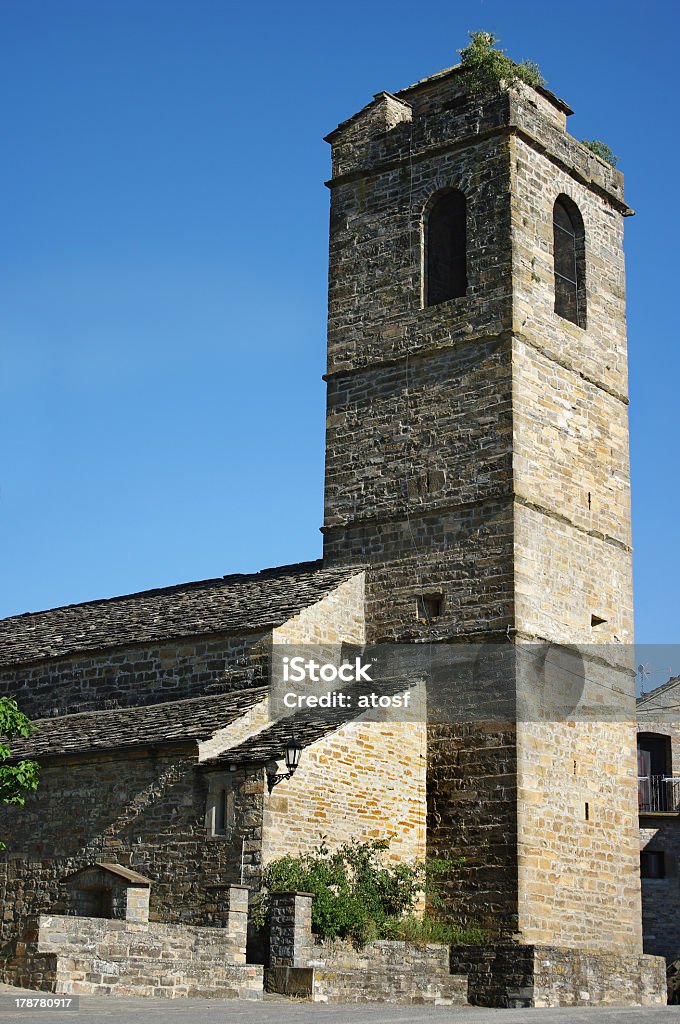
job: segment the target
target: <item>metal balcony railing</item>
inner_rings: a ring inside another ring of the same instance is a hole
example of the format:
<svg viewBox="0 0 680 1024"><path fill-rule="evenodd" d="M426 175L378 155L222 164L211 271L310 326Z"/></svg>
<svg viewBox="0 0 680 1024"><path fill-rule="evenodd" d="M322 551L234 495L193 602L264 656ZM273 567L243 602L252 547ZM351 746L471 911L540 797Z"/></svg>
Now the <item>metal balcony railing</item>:
<svg viewBox="0 0 680 1024"><path fill-rule="evenodd" d="M644 813L680 813L680 777L655 776L638 777L638 792L639 812Z"/></svg>

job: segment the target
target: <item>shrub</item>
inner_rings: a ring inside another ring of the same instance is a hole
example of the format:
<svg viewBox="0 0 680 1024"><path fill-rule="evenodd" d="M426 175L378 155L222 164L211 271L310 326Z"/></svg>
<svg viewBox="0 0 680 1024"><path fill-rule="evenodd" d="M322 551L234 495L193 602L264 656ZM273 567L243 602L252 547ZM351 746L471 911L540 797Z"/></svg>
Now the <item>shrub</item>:
<svg viewBox="0 0 680 1024"><path fill-rule="evenodd" d="M479 31L469 33L470 42L467 47L459 51L461 58L461 63L468 73L469 88L472 93L495 92L521 82L536 87L543 85L545 81L537 65L529 60L518 64L505 54L503 50L497 49L495 45L500 40L492 33Z"/></svg>
<svg viewBox="0 0 680 1024"><path fill-rule="evenodd" d="M25 715L20 711L14 698L0 696L0 804L23 807L25 802L25 795L36 790L38 785L39 769L37 762L29 760L21 760L12 765L3 764L11 755L11 750L3 740L11 740L17 737L28 737L33 730L33 725ZM4 842L0 841L0 850L5 848Z"/></svg>
<svg viewBox="0 0 680 1024"><path fill-rule="evenodd" d="M583 139L582 143L590 149L594 153L613 167L617 166L619 158L614 154L609 146L600 140L590 140Z"/></svg>
<svg viewBox="0 0 680 1024"><path fill-rule="evenodd" d="M411 913L419 896L426 892L433 906L439 903L435 890L436 877L455 862L443 860L383 866L381 856L390 846L390 838L360 842L356 840L343 844L331 853L324 837L311 853L297 857L285 856L269 864L263 873L263 894L255 919L256 925L262 926L268 917L272 893L296 890L313 894L312 925L314 932L321 938L348 938L358 946L374 939L388 936L392 927L401 920L415 919Z"/></svg>

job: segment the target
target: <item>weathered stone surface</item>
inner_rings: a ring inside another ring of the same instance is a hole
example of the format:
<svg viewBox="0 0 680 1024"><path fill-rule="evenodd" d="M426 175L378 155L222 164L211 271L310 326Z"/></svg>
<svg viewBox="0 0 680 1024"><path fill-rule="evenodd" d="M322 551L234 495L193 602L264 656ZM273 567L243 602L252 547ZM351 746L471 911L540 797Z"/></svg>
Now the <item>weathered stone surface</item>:
<svg viewBox="0 0 680 1024"><path fill-rule="evenodd" d="M467 1004L467 978L450 975L448 946L436 944L416 944L399 941L374 941L357 950L350 942L340 940L319 942L312 934L312 895L298 892L281 892L272 894L270 934L270 966L265 973L265 987L267 991L324 1002L386 1001L400 1003Z"/></svg>
<svg viewBox="0 0 680 1024"><path fill-rule="evenodd" d="M0 977L11 984L65 994L99 994L178 997L262 998L262 967L245 964L246 931L239 922L235 928L201 928L49 915L28 924L21 940L4 949L0 964ZM234 892L235 903L240 903L241 888Z"/></svg>
<svg viewBox="0 0 680 1024"><path fill-rule="evenodd" d="M469 1003L482 1006L512 1007L589 1006L601 1005L622 1006L662 1005L666 1003L665 962L659 957L598 951L576 950L563 947L512 944L492 947L453 947L451 951L451 970L468 973Z"/></svg>
<svg viewBox="0 0 680 1024"><path fill-rule="evenodd" d="M565 132L567 107L550 94L523 87L483 99L469 95L463 71L442 73L370 105L332 134L326 486L324 556L329 564L367 563L367 637L371 640L557 644L633 643L623 233L623 178ZM431 724L428 737L428 850L439 855L463 857L444 889L450 914L459 920L483 922L490 932L519 940L633 953L641 950L634 749L634 674L612 654L609 684L602 687L604 722L524 721L455 728ZM466 195L467 293L434 306L426 306L426 228L433 199L449 188ZM555 313L552 206L561 194L576 203L585 223L586 330ZM431 622L418 613L418 595L436 593L441 611ZM592 661L589 679L595 686L604 674Z"/></svg>

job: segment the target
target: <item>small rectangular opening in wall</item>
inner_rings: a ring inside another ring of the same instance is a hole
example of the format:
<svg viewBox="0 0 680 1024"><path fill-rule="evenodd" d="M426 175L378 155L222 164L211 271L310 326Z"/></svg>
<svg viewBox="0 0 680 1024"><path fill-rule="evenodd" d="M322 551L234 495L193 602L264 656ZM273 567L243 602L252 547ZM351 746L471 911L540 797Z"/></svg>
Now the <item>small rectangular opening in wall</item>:
<svg viewBox="0 0 680 1024"><path fill-rule="evenodd" d="M585 820L588 821L590 820L590 812L589 803L585 801Z"/></svg>
<svg viewBox="0 0 680 1024"><path fill-rule="evenodd" d="M603 625L607 623L606 619L600 616L595 614L591 614L591 628L596 628Z"/></svg>
<svg viewBox="0 0 680 1024"><path fill-rule="evenodd" d="M442 594L438 593L417 595L417 618L423 622L429 622L439 617L443 614L444 606L444 599Z"/></svg>
<svg viewBox="0 0 680 1024"><path fill-rule="evenodd" d="M210 837L229 836L234 820L234 793L232 781L233 777L220 774L210 780L206 811L206 824Z"/></svg>
<svg viewBox="0 0 680 1024"><path fill-rule="evenodd" d="M666 874L665 869L665 860L664 853L660 851L653 851L645 850L640 852L640 872L642 878L655 879L660 879L665 878Z"/></svg>

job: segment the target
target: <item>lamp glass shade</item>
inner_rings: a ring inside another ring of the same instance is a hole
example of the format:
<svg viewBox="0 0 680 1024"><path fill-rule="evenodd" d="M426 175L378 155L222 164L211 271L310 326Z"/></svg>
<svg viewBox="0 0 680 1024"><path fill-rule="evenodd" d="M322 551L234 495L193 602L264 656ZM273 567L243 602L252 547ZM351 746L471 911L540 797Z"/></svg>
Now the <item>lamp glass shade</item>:
<svg viewBox="0 0 680 1024"><path fill-rule="evenodd" d="M286 747L285 760L288 771L293 772L295 771L299 763L302 747L294 737L291 737L287 742Z"/></svg>

